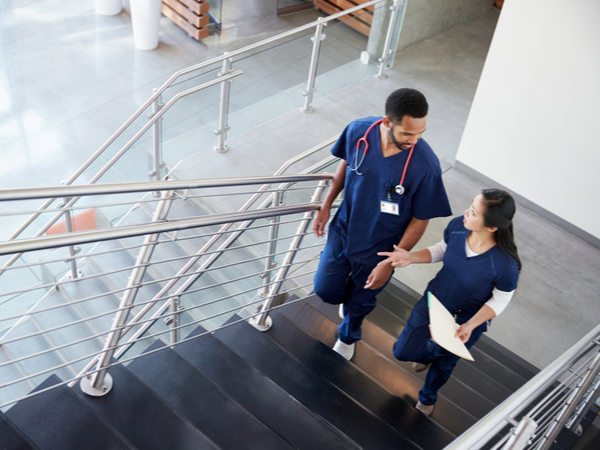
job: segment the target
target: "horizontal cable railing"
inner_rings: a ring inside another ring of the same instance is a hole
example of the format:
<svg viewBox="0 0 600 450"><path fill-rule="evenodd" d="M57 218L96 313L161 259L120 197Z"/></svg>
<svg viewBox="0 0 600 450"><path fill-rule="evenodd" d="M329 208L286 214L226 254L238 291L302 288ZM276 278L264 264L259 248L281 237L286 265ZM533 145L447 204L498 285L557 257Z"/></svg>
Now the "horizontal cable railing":
<svg viewBox="0 0 600 450"><path fill-rule="evenodd" d="M22 314L0 318L0 321L17 319L76 305L88 301L123 292L128 288L122 288L83 298L76 301L66 303L42 309L39 309ZM237 265L285 254L288 251L282 251L225 265L209 268L185 274L141 283L140 286L148 286L193 275L212 272ZM65 324L53 329L49 329L12 339L2 339L0 343L5 344L42 334L45 332L80 323L85 322L86 318L81 320ZM68 282L86 281L85 280L114 274L122 271L136 269L140 266L133 266L117 271L105 272L89 277L72 280ZM168 295L143 302L137 302L135 306L153 304L157 301L170 299L171 295ZM121 309L115 309L100 315L86 317L90 320L121 311ZM189 293L199 292L206 289L219 286L225 283L204 287L186 292ZM318 248L324 244L317 244L310 246L306 246L302 249ZM265 271L259 271L246 277L259 276ZM245 276L237 279L238 282ZM229 251L234 249L227 249L224 251ZM231 282L237 281L233 278ZM152 264L159 264L159 261ZM281 239L290 239L288 237ZM304 262L302 262L293 264L299 264Z"/></svg>
<svg viewBox="0 0 600 450"><path fill-rule="evenodd" d="M487 415L444 449L447 450L477 450L485 447L494 450L548 450L562 430L568 429L575 432L582 419L600 395L600 324ZM489 443L500 433L504 433L503 437L490 448Z"/></svg>
<svg viewBox="0 0 600 450"><path fill-rule="evenodd" d="M80 320L67 323L61 325L53 328L44 329L37 332L4 341L3 345L41 335L54 331L62 329L109 315L113 315L122 309L115 309L95 316L90 316ZM6 366L59 350L63 348L95 339L99 337L106 336L111 330L106 331L64 344L55 347L47 350L31 354L5 362L0 363L0 368ZM237 295L255 291L259 286L243 291L238 292L227 297L223 297L192 307L188 308L188 310L198 309ZM170 317L170 313L165 315L161 314L145 320L139 321L136 325L147 323L151 323L164 318ZM259 272L230 280L231 283L253 277L258 276ZM20 380L0 385L0 389L14 383L37 376L38 374L34 374ZM203 287L190 293L197 292L223 285L223 283ZM290 280L314 273L313 271L287 278ZM309 261L301 261L288 265L291 266L304 264ZM137 341L137 340L127 342L131 345ZM92 357L94 354L87 356Z"/></svg>
<svg viewBox="0 0 600 450"><path fill-rule="evenodd" d="M314 269L298 270L315 261L315 256L295 260L289 255L300 250L317 252L322 243L300 246L301 240L308 235L306 226L313 212L319 208L318 197L332 174L249 178L247 184L237 179L152 183L151 190L164 192L151 223L80 232L74 231L59 235L17 240L0 244L0 253L22 252L26 254L43 249L145 236L144 243L128 246L126 252L138 250L142 253L156 246L175 245L202 237L210 242L216 237L226 238L226 245L212 250L205 244L196 255L179 255L150 259L123 265L25 289L14 289L0 296L19 295L37 290L46 297L45 291L59 293L95 279L111 279L121 274L131 273L129 286L117 286L97 292L84 290L77 298L66 297L57 304L38 302L25 313L3 316L0 322L18 321L3 338L1 344L8 349L13 345L53 336L57 332L66 333L111 317L126 314L133 309L143 309L131 320L111 329L106 328L60 340L50 348L32 347L30 351L18 354L8 360L0 360L0 368L23 364L56 354L56 364L48 366L33 364L37 369L2 384L0 390L18 388L60 369L79 376L70 375L71 381L101 374L111 365L102 364L106 349L102 352L97 346L96 341L106 338L105 348L118 335L117 341L108 348L119 358L132 347L166 334L171 338L181 330L203 323L209 323L254 305L264 304L265 298L254 295L259 289L272 291L276 286L278 295L311 287L312 283L294 283L302 278L312 276ZM212 188L216 185L249 186L262 183L261 189L248 194L256 201L261 194L267 197L256 210L197 217L172 219L156 214L174 201L185 201L189 196L174 196L175 189ZM48 323L48 314L54 314L62 308L78 307L123 294L119 307L105 308L78 319L60 320L54 324ZM140 189L140 184L129 183L116 185L74 186L53 188L50 196L63 189L70 189L69 195L95 195L100 191L117 193ZM274 270L286 272L294 268L294 273L284 278L295 285L289 289L281 289L281 279L264 280L260 283L252 281ZM93 251L80 257L80 263L100 257L110 258L125 249L94 247ZM8 199L40 198L44 193L37 189L2 194ZM144 297L130 303L123 303L125 298L135 298L130 292L153 287L161 288L157 295ZM193 228L224 224L230 226L237 221L241 227L197 234ZM168 330L156 329L155 324L178 317L187 314L185 321L171 325ZM269 236L251 239L231 246L243 233L269 232ZM196 260L173 274L161 276L160 268L184 263ZM19 331L23 320L38 322L37 315L44 319L37 330ZM133 272L151 269L156 273L131 285ZM175 295L185 306L184 310L168 311ZM296 196L297 204L281 205L281 194ZM298 224L298 231L281 234L272 230ZM272 222L273 217L304 214L303 218ZM275 243L294 242L293 248L275 251ZM308 203L300 198L306 190L318 192ZM22 269L43 266L51 260L23 264ZM233 260L212 265L218 258L231 253ZM187 281L174 292L169 292L164 284L172 288L178 280ZM197 285L198 276L211 274L211 278ZM320 180L319 186L297 186L298 183L310 183ZM191 229L191 235L176 235L172 232ZM276 269L272 264L275 258L286 259ZM260 261L268 261L267 267L253 268ZM331 161L327 157L327 164L319 163L312 167L326 168ZM126 342L123 338L131 329L135 332ZM269 219L268 224L253 224L258 220ZM6 406L25 396L17 396L15 400L0 406ZM61 260L66 261L78 258L72 255ZM105 369L89 370L97 364ZM78 367L87 360L83 371ZM240 259L240 252L250 252Z"/></svg>
<svg viewBox="0 0 600 450"><path fill-rule="evenodd" d="M83 374L81 374L67 380L62 381L50 387L38 390L29 394L22 396L0 404L0 408L4 408L27 398L34 397L43 393L61 386L68 385L72 386L77 382L101 370L102 369L90 369ZM244 318L230 322L218 328L223 329L238 324L247 320L260 314L260 313L251 314ZM285 304L272 307L270 311L273 311L304 300L309 296L305 296L286 302ZM181 340L178 343L183 343L200 338L205 335L214 332L218 329L207 331ZM128 363L136 359L137 356L129 358L122 358L112 363L112 366ZM143 354L148 355L169 348L168 347L147 351ZM94 355L88 355L78 359L79 362L87 359ZM38 374L41 375L57 368L55 366L51 369ZM209 320L209 317L204 320Z"/></svg>

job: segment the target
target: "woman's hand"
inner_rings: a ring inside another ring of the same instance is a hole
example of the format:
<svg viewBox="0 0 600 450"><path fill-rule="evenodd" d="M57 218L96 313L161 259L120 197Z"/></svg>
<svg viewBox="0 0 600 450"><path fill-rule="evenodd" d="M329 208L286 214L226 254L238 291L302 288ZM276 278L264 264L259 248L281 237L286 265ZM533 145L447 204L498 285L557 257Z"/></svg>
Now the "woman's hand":
<svg viewBox="0 0 600 450"><path fill-rule="evenodd" d="M388 258L379 264L390 264L394 267L406 267L412 263L411 257L411 253L406 250L394 245L395 252L379 252L378 255L387 257Z"/></svg>
<svg viewBox="0 0 600 450"><path fill-rule="evenodd" d="M469 322L465 322L467 323L462 324L457 330L455 337L459 338L463 344L468 342L469 339L474 328Z"/></svg>

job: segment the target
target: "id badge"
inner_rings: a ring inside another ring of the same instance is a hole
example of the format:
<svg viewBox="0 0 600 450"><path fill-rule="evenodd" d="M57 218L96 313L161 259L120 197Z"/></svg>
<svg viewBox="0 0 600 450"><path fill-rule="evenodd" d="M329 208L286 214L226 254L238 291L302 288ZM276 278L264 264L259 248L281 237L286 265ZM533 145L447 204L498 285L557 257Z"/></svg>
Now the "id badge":
<svg viewBox="0 0 600 450"><path fill-rule="evenodd" d="M398 204L393 202L381 200L380 203L381 212L389 214L398 215L399 215L399 208Z"/></svg>

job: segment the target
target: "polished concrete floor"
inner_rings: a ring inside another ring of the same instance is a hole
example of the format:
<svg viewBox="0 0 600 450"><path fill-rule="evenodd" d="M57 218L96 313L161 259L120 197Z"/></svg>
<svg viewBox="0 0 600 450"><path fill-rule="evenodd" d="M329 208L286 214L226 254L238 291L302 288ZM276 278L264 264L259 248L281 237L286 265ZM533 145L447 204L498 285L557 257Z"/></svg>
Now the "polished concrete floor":
<svg viewBox="0 0 600 450"><path fill-rule="evenodd" d="M366 43L358 34L340 27L328 30L329 55L320 68L314 114L301 113L304 72L310 50L308 36L268 51L238 64L246 73L232 84L234 92L231 102L229 152L221 155L213 151L218 89L199 98L191 97L185 108L171 110L163 123L165 161L177 176L194 178L245 175L269 175L293 155L339 133L346 123L360 116L379 115L388 92L402 86L414 86L427 94L431 107L426 138L441 158L454 213L459 215L483 186L451 168L453 164L499 12L495 10L400 52L386 81L373 77L377 67L360 63L357 56ZM316 11L241 23L201 42L194 42L163 16L159 48L149 52L134 49L130 18L126 10L117 17L96 16L92 0L0 0L0 188L53 185L70 176L174 71L317 18ZM493 323L489 335L540 368L545 366L597 324L600 313L598 269L600 265L599 251L521 207L515 220L517 239L524 265L519 290L509 309ZM434 266L413 267L395 272L395 276L420 292L438 268ZM447 220L433 220L420 246L438 241ZM267 62L277 68L280 78L261 72ZM135 178L136 167L127 166L120 169ZM140 173L148 173L144 162Z"/></svg>

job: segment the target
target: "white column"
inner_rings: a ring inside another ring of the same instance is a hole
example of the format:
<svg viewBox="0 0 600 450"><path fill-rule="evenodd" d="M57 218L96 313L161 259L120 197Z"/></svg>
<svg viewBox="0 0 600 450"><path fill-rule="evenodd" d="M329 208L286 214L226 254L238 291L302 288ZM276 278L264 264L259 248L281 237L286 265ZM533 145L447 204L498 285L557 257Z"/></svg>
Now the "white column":
<svg viewBox="0 0 600 450"><path fill-rule="evenodd" d="M95 10L97 14L109 16L116 15L120 13L122 9L122 0L95 0Z"/></svg>
<svg viewBox="0 0 600 450"><path fill-rule="evenodd" d="M158 45L159 26L161 11L161 0L130 0L134 40L136 48L143 50L154 50Z"/></svg>

